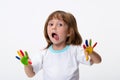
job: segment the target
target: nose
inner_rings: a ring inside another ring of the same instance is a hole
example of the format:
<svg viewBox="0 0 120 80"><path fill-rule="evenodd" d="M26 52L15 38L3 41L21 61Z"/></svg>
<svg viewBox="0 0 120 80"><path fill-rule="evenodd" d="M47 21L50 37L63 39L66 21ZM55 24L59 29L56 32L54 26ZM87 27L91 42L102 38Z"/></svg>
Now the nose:
<svg viewBox="0 0 120 80"><path fill-rule="evenodd" d="M57 29L57 25L53 25L52 29Z"/></svg>

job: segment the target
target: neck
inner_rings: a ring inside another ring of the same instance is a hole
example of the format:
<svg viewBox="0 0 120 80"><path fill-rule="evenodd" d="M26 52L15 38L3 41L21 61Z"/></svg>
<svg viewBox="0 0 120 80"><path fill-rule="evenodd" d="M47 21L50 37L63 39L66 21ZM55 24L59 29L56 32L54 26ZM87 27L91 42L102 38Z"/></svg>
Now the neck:
<svg viewBox="0 0 120 80"><path fill-rule="evenodd" d="M53 44L53 46L52 46L54 50L63 50L61 49L65 48L66 44Z"/></svg>

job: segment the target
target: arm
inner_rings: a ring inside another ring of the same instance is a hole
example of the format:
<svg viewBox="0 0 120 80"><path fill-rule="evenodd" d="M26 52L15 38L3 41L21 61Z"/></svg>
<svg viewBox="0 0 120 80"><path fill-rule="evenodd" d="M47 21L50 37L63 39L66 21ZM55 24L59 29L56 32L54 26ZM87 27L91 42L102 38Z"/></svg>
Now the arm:
<svg viewBox="0 0 120 80"><path fill-rule="evenodd" d="M96 63L100 63L102 61L101 57L97 52L93 51L91 55L90 53L89 55L91 59L90 61L93 63L91 64Z"/></svg>
<svg viewBox="0 0 120 80"><path fill-rule="evenodd" d="M97 45L97 41L92 47L92 40L90 39L88 44L88 40L85 41L85 45L83 45L84 51L85 49L86 60L90 59L89 58L88 56L90 56L91 59L90 60L92 64L95 63L100 63L101 61L101 57L98 53L93 50L93 48Z"/></svg>
<svg viewBox="0 0 120 80"><path fill-rule="evenodd" d="M18 54L19 56L20 57L16 56L16 57L19 61L20 59L20 61L24 66L25 73L26 73L28 77L33 77L35 75L35 71L34 73L33 68L31 64L32 64L31 60L29 58L27 51L23 52L24 51L21 50L17 51ZM24 55L24 53L25 53L25 54Z"/></svg>
<svg viewBox="0 0 120 80"><path fill-rule="evenodd" d="M35 71L34 73L33 68L31 64L27 64L29 65L24 65L24 69L27 76L31 78L31 77L35 76Z"/></svg>

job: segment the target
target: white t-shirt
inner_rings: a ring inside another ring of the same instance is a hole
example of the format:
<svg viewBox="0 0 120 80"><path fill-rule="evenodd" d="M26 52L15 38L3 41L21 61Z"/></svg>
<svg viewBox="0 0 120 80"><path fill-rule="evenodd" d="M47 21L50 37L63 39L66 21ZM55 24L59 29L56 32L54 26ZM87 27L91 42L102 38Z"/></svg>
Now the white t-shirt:
<svg viewBox="0 0 120 80"><path fill-rule="evenodd" d="M64 49L60 50L54 50L51 45L48 49L45 49L43 50L32 59L31 59L33 64L32 64L34 72L36 73L42 69L43 69L43 79L46 80L79 80L79 63L90 65L91 65L90 60L86 61L83 48L81 46L67 45Z"/></svg>

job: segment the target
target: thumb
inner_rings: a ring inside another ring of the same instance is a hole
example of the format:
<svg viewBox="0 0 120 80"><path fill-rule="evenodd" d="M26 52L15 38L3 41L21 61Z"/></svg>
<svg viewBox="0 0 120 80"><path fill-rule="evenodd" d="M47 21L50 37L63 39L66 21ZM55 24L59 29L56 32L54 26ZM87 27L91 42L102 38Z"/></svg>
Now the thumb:
<svg viewBox="0 0 120 80"><path fill-rule="evenodd" d="M84 51L86 59L87 62L89 60L89 56L87 55L90 54L86 51Z"/></svg>

